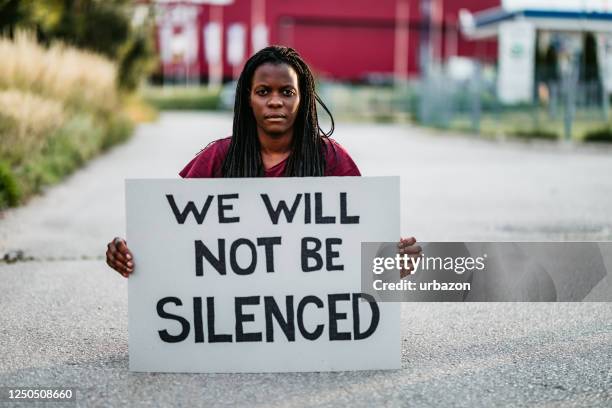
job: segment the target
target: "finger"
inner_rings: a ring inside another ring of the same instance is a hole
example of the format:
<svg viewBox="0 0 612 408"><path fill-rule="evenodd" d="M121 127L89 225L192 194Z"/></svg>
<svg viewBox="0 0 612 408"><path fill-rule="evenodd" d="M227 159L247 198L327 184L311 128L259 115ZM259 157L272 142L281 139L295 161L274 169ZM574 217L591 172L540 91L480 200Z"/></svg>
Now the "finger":
<svg viewBox="0 0 612 408"><path fill-rule="evenodd" d="M124 266L120 263L113 259L112 259L110 260L109 261L109 266L110 266L115 270L120 273L122 273L124 268Z"/></svg>
<svg viewBox="0 0 612 408"><path fill-rule="evenodd" d="M126 263L125 261L126 270L129 273L133 272L134 267L134 263L132 259L131 261L130 258L127 258Z"/></svg>
<svg viewBox="0 0 612 408"><path fill-rule="evenodd" d="M111 254L113 258L115 261L116 262L126 265L127 265L128 261L128 260L125 255L118 251L111 253Z"/></svg>
<svg viewBox="0 0 612 408"><path fill-rule="evenodd" d="M422 252L422 250L421 246L417 245L413 245L402 249L401 251L402 253L413 254L417 254Z"/></svg>
<svg viewBox="0 0 612 408"><path fill-rule="evenodd" d="M422 253L422 248L419 246L409 246L411 247L401 248L397 252L401 255L420 256Z"/></svg>
<svg viewBox="0 0 612 408"><path fill-rule="evenodd" d="M124 265L118 265L118 271L123 275L121 276L127 277L132 273L132 269Z"/></svg>
<svg viewBox="0 0 612 408"><path fill-rule="evenodd" d="M123 270L122 272L121 267L109 259L107 259L106 264L122 276L127 277L127 275Z"/></svg>
<svg viewBox="0 0 612 408"><path fill-rule="evenodd" d="M109 249L106 254L106 260L108 265L113 269L119 271L120 264L117 260L115 255L114 254L116 254L116 252L113 254Z"/></svg>
<svg viewBox="0 0 612 408"><path fill-rule="evenodd" d="M115 237L111 243L109 247L113 252L120 252L125 254L127 247L126 241L119 237Z"/></svg>
<svg viewBox="0 0 612 408"><path fill-rule="evenodd" d="M133 267L133 265L130 261L126 261L119 252L115 252L113 256L113 253L107 254L107 260L112 268L118 271L124 271Z"/></svg>
<svg viewBox="0 0 612 408"><path fill-rule="evenodd" d="M114 258L114 254L117 252L117 248L115 244L115 241L111 241L107 246L107 253L109 253L113 255Z"/></svg>
<svg viewBox="0 0 612 408"><path fill-rule="evenodd" d="M400 238L400 241L398 245L399 247L403 247L412 245L416 243L416 239L413 237L410 237L406 238Z"/></svg>
<svg viewBox="0 0 612 408"><path fill-rule="evenodd" d="M119 271L127 277L127 276L133 272L133 266L131 266L124 264L120 264L116 263L117 269Z"/></svg>
<svg viewBox="0 0 612 408"><path fill-rule="evenodd" d="M116 257L112 252L108 251L107 252L106 256L107 264L110 266L114 269L117 269L117 266L121 263L117 261Z"/></svg>
<svg viewBox="0 0 612 408"><path fill-rule="evenodd" d="M418 246L417 244L416 246L416 243L409 244L407 243L403 243L398 246L401 250L402 249Z"/></svg>
<svg viewBox="0 0 612 408"><path fill-rule="evenodd" d="M410 275L412 275L412 269L408 268L409 269L404 269L400 271L400 279L402 279Z"/></svg>
<svg viewBox="0 0 612 408"><path fill-rule="evenodd" d="M131 252L127 246L127 244L125 240L119 239L116 244L118 251L122 253L128 260L132 259L132 255Z"/></svg>

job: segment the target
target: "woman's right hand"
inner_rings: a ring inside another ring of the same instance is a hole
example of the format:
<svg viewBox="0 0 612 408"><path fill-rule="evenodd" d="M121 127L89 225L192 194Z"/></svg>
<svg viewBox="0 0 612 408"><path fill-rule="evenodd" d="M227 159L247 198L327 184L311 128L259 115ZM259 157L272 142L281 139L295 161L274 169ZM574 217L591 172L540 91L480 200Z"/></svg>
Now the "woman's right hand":
<svg viewBox="0 0 612 408"><path fill-rule="evenodd" d="M127 278L133 272L134 264L132 255L125 240L119 237L117 237L107 244L106 259L106 263L120 274Z"/></svg>

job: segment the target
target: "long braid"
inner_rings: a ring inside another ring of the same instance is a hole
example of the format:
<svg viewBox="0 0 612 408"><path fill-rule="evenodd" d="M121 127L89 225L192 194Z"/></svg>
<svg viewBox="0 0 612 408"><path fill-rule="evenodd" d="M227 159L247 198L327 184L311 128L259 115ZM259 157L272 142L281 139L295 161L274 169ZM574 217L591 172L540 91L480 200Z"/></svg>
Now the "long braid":
<svg viewBox="0 0 612 408"><path fill-rule="evenodd" d="M323 138L328 138L334 131L334 120L329 110L316 93L314 78L308 66L294 49L280 46L271 46L263 49L252 56L247 62L238 80L234 109L233 133L228 152L222 167L222 173L224 177L260 177L264 174L256 123L249 101L252 78L257 67L265 63L279 64L284 63L292 67L297 72L300 97L300 105L294 125L294 132L292 142L292 151L288 159L285 171L285 176L323 176L325 172L325 150ZM331 118L331 129L326 134L319 125L316 106L317 101Z"/></svg>

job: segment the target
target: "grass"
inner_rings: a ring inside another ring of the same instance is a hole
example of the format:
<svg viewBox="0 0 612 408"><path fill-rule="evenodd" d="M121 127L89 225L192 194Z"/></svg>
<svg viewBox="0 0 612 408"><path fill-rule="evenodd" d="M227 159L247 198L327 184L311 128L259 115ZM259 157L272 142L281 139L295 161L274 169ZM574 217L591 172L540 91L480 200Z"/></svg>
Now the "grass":
<svg viewBox="0 0 612 408"><path fill-rule="evenodd" d="M556 118L552 119L546 109L525 104L516 106L503 108L498 106L491 95L483 95L481 102L483 108L477 130L475 128L469 113L464 113L470 108L469 95L453 95L453 100L448 102L456 110L447 112L449 122L430 126L435 128L453 130L472 134L477 133L486 138L508 137L523 140L562 140L565 133L563 112L559 112ZM359 122L405 123L417 120L419 97L414 87L407 88L402 92L398 92L389 86L369 86L363 85L353 86L335 83L321 83L318 88L322 98L332 111L336 119ZM572 140L580 142L603 142L612 141L612 123L606 123L600 110L594 109L579 109L572 125ZM458 112L461 107L464 112Z"/></svg>
<svg viewBox="0 0 612 408"><path fill-rule="evenodd" d="M220 90L200 87L167 86L165 87L150 86L144 88L141 93L145 102L160 110L215 110L220 108Z"/></svg>
<svg viewBox="0 0 612 408"><path fill-rule="evenodd" d="M0 122L2 127L0 131L0 155L11 165L18 165L27 159L29 155L35 154L44 147L47 135L59 128L64 121L66 116L63 105L58 101L39 96L32 93L13 89L6 91L0 91Z"/></svg>
<svg viewBox="0 0 612 408"><path fill-rule="evenodd" d="M36 42L33 35L23 32L17 32L14 39L0 38L0 54L3 58L0 68L0 89L14 89L39 95L44 98L56 100L69 109L83 109L106 112L116 111L119 100L116 84L117 69L113 62L101 56L57 43L47 49Z"/></svg>
<svg viewBox="0 0 612 408"><path fill-rule="evenodd" d="M612 143L612 125L608 125L607 127L596 129L585 134L584 140L585 142L604 143Z"/></svg>
<svg viewBox="0 0 612 408"><path fill-rule="evenodd" d="M142 123L153 122L158 118L159 114L158 110L144 100L140 94L132 94L124 97L123 110L127 117L134 123Z"/></svg>
<svg viewBox="0 0 612 408"><path fill-rule="evenodd" d="M335 118L345 120L359 122L365 121L369 122L388 123L399 121L406 116L398 108L398 98L392 87L388 86L347 85L323 82L318 87L318 92L324 102L330 109ZM320 116L325 117L326 113L319 113Z"/></svg>
<svg viewBox="0 0 612 408"><path fill-rule="evenodd" d="M526 109L508 110L504 112L496 113L486 112L482 114L480 124L480 133L483 137L492 138L503 136L514 137L518 139L532 139L563 140L565 133L564 123L562 113L556 119L551 119L546 111L535 108L530 110ZM587 136L600 129L609 127L602 118L600 112L583 110L578 112L572 125L572 140L579 142L587 141L594 136ZM449 124L448 129L463 132L474 133L470 117L466 114L456 116Z"/></svg>
<svg viewBox="0 0 612 408"><path fill-rule="evenodd" d="M7 164L0 161L0 208L17 205L19 201L22 194L16 179L11 170Z"/></svg>
<svg viewBox="0 0 612 408"><path fill-rule="evenodd" d="M127 98L119 93L116 82L117 69L113 62L100 56L58 44L46 48L36 43L33 36L18 32L14 39L0 38L0 55L4 56L0 69L0 209L18 205L47 186L58 182L97 154L126 139L131 134L135 117L151 115L136 102L125 103ZM124 104L134 107L131 111L124 111Z"/></svg>
<svg viewBox="0 0 612 408"><path fill-rule="evenodd" d="M555 140L559 140L559 135L557 132L539 128L535 128L526 130L516 130L508 134L521 139L528 139Z"/></svg>

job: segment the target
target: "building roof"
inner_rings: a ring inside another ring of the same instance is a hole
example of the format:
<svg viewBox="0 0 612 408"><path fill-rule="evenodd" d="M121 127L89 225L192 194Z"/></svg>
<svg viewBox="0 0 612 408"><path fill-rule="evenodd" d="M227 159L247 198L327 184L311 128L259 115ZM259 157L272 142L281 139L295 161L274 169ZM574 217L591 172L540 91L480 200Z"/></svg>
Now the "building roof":
<svg viewBox="0 0 612 408"><path fill-rule="evenodd" d="M472 14L466 10L461 10L459 15L462 31L468 37L476 39L497 36L499 25L504 22L518 20L531 22L536 29L560 31L612 32L612 13L605 11L581 10L537 9L521 9L509 10L502 7L496 7Z"/></svg>

